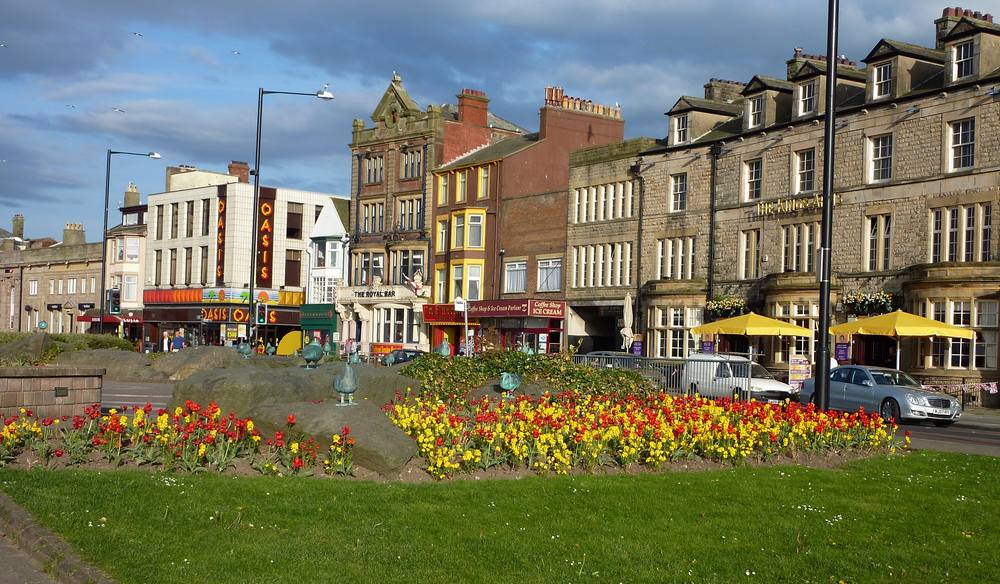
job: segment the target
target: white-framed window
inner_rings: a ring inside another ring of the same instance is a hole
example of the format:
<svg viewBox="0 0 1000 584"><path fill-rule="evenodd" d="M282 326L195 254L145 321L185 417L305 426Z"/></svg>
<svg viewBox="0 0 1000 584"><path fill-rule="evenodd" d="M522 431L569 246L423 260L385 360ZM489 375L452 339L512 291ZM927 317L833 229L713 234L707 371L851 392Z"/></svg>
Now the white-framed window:
<svg viewBox="0 0 1000 584"><path fill-rule="evenodd" d="M760 250L761 233L760 229L752 229L740 232L740 255L739 260L740 264L739 269L740 279L757 279L760 275L760 263L761 259Z"/></svg>
<svg viewBox="0 0 1000 584"><path fill-rule="evenodd" d="M139 261L140 251L140 238L130 237L126 239L126 248L125 259L127 262L134 263Z"/></svg>
<svg viewBox="0 0 1000 584"><path fill-rule="evenodd" d="M448 204L449 188L449 174L446 173L439 176L438 185L438 195L437 202L439 206Z"/></svg>
<svg viewBox="0 0 1000 584"><path fill-rule="evenodd" d="M954 77L955 81L974 74L974 41L970 41L972 40L955 45L954 50L954 64L955 62Z"/></svg>
<svg viewBox="0 0 1000 584"><path fill-rule="evenodd" d="M69 278L67 281L67 294L76 294L77 290L77 278Z"/></svg>
<svg viewBox="0 0 1000 584"><path fill-rule="evenodd" d="M412 149L402 153L401 159L402 165L401 174L403 179L409 179L416 178L422 175L423 153L421 149Z"/></svg>
<svg viewBox="0 0 1000 584"><path fill-rule="evenodd" d="M763 125L764 117L764 95L759 95L753 97L748 100L748 128L756 128Z"/></svg>
<svg viewBox="0 0 1000 584"><path fill-rule="evenodd" d="M527 264L525 261L505 262L505 270L504 293L521 293L526 292L526 282Z"/></svg>
<svg viewBox="0 0 1000 584"><path fill-rule="evenodd" d="M745 161L745 173L746 179L745 194L746 200L751 201L760 199L762 192L762 170L763 166L762 159L756 159Z"/></svg>
<svg viewBox="0 0 1000 584"><path fill-rule="evenodd" d="M487 165L480 168L479 173L479 189L476 196L480 199L488 198L490 192L489 188L490 178L490 166Z"/></svg>
<svg viewBox="0 0 1000 584"><path fill-rule="evenodd" d="M683 143L688 141L689 137L688 118L688 114L682 114L674 116L674 143L677 144Z"/></svg>
<svg viewBox="0 0 1000 584"><path fill-rule="evenodd" d="M950 162L951 166L950 170L961 170L973 167L975 159L975 118L969 118L963 120L955 121L950 124Z"/></svg>
<svg viewBox="0 0 1000 584"><path fill-rule="evenodd" d="M698 352L700 336L692 333L691 329L702 324L703 320L703 309L695 307L654 307L652 311L651 319L654 344L652 348L652 353L655 357L664 358L683 359L694 353Z"/></svg>
<svg viewBox="0 0 1000 584"><path fill-rule="evenodd" d="M465 215L455 215L453 218L453 226L452 249L463 248L465 245Z"/></svg>
<svg viewBox="0 0 1000 584"><path fill-rule="evenodd" d="M817 83L814 81L799 85L799 115L805 115L816 111L816 97Z"/></svg>
<svg viewBox="0 0 1000 584"><path fill-rule="evenodd" d="M407 343L411 344L419 342L419 326L413 308L391 307L380 307L373 310L373 341L381 343Z"/></svg>
<svg viewBox="0 0 1000 584"><path fill-rule="evenodd" d="M819 246L819 232L820 224L816 222L810 222L782 226L782 272L809 272L814 271L815 253Z"/></svg>
<svg viewBox="0 0 1000 584"><path fill-rule="evenodd" d="M870 159L869 174L871 182L881 182L891 180L892 176L893 138L892 134L887 134L883 135L869 138L869 155Z"/></svg>
<svg viewBox="0 0 1000 584"><path fill-rule="evenodd" d="M893 69L891 61L884 63L875 65L873 73L874 77L873 98L877 99L890 96L892 91L893 75Z"/></svg>
<svg viewBox="0 0 1000 584"><path fill-rule="evenodd" d="M97 291L96 284L96 278L91 276L90 281L90 292L93 293Z"/></svg>
<svg viewBox="0 0 1000 584"><path fill-rule="evenodd" d="M867 228L868 232L866 240L867 267L868 271L890 270L891 260L891 241L892 219L891 213L880 215L871 215L867 217Z"/></svg>
<svg viewBox="0 0 1000 584"><path fill-rule="evenodd" d="M399 199L397 202L397 229L401 231L417 231L421 230L423 226L422 215L422 202L420 198L414 197Z"/></svg>
<svg viewBox="0 0 1000 584"><path fill-rule="evenodd" d="M467 266L468 270L467 293L466 300L473 301L481 300L482 266L473 264Z"/></svg>
<svg viewBox="0 0 1000 584"><path fill-rule="evenodd" d="M692 279L694 270L693 266L695 255L695 237L677 237L657 240L657 279Z"/></svg>
<svg viewBox="0 0 1000 584"><path fill-rule="evenodd" d="M632 242L626 241L589 245L574 246L570 251L571 272L570 286L574 288L612 287L631 286Z"/></svg>
<svg viewBox="0 0 1000 584"><path fill-rule="evenodd" d="M124 275L122 285L122 300L125 301L134 302L138 300L137 294L138 280L138 275Z"/></svg>
<svg viewBox="0 0 1000 584"><path fill-rule="evenodd" d="M440 268L435 271L436 303L442 303L447 302L447 270L443 268Z"/></svg>
<svg viewBox="0 0 1000 584"><path fill-rule="evenodd" d="M437 222L438 229L437 230L437 235L436 250L439 252L443 252L447 250L447 246L449 231L449 222L446 218Z"/></svg>
<svg viewBox="0 0 1000 584"><path fill-rule="evenodd" d="M381 233L384 229L384 202L375 202L371 203L362 203L362 233Z"/></svg>
<svg viewBox="0 0 1000 584"><path fill-rule="evenodd" d="M796 152L796 193L805 193L815 190L815 148L804 150Z"/></svg>
<svg viewBox="0 0 1000 584"><path fill-rule="evenodd" d="M56 291L55 284L55 280L53 279L49 279L49 294L51 295L55 294L55 289Z"/></svg>
<svg viewBox="0 0 1000 584"><path fill-rule="evenodd" d="M365 171L366 183L379 183L383 181L384 173L384 157L381 155L373 155L364 159L365 161Z"/></svg>
<svg viewBox="0 0 1000 584"><path fill-rule="evenodd" d="M468 232L469 230L468 246L475 248L483 248L483 237L484 215L478 214L470 214L468 217Z"/></svg>
<svg viewBox="0 0 1000 584"><path fill-rule="evenodd" d="M28 296L38 296L38 280L29 280L28 285Z"/></svg>
<svg viewBox="0 0 1000 584"><path fill-rule="evenodd" d="M61 295L62 293L63 295L64 285L64 280L60 278L57 282L57 293Z"/></svg>
<svg viewBox="0 0 1000 584"><path fill-rule="evenodd" d="M424 275L424 250L401 249L391 251L393 279L392 283L402 285L410 282L418 271Z"/></svg>
<svg viewBox="0 0 1000 584"><path fill-rule="evenodd" d="M452 290L452 300L456 297L463 296L464 298L464 265L456 265L452 267L452 281L453 285Z"/></svg>
<svg viewBox="0 0 1000 584"><path fill-rule="evenodd" d="M462 171L458 172L458 176L459 180L456 195L456 202L463 202L467 200L468 180L469 170L467 169Z"/></svg>
<svg viewBox="0 0 1000 584"><path fill-rule="evenodd" d="M992 226L992 205L989 201L982 203L932 209L929 216L930 238L929 261L933 263L946 262L968 262L991 261L993 257L991 248Z"/></svg>
<svg viewBox="0 0 1000 584"><path fill-rule="evenodd" d="M688 188L688 182L687 173L671 174L671 197L670 208L672 212L685 211L686 207Z"/></svg>
<svg viewBox="0 0 1000 584"><path fill-rule="evenodd" d="M538 278L537 291L542 292L559 291L561 286L561 278L562 258L553 258L555 259L538 260Z"/></svg>

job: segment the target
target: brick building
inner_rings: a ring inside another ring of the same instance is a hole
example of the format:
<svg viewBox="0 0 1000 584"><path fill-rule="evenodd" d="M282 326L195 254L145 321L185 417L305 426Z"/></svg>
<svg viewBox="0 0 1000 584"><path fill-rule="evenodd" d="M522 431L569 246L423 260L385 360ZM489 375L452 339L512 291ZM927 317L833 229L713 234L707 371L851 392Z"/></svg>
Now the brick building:
<svg viewBox="0 0 1000 584"><path fill-rule="evenodd" d="M833 268L834 322L842 322L868 310L863 301L879 291L893 294L898 308L976 330L976 340L903 340L903 368L925 377L963 382L997 378L997 317L1000 283L1000 262L996 261L998 238L993 222L1000 193L1000 31L989 15L949 7L935 23L936 45L932 48L882 38L860 64L838 59ZM798 50L788 62L786 80L757 75L747 83L712 81L704 98L682 97L669 112L669 137L636 157L646 197L641 216L640 257L651 259L640 268L642 318L648 356L682 357L699 345L690 329L705 319L706 298L731 297L742 299L756 311L817 330L819 304L815 254L819 241L826 61ZM849 343L850 358L861 363L889 363L895 341L858 335ZM812 357L815 338L770 340L763 347L767 364L782 367L794 352Z"/></svg>
<svg viewBox="0 0 1000 584"><path fill-rule="evenodd" d="M0 330L9 331L32 332L42 330L52 333L86 332L86 324L75 321L78 315L98 305L102 243L86 243L84 227L80 224L66 224L61 243L49 238L30 240L24 239L24 217L19 214L14 216L12 230L0 242Z"/></svg>
<svg viewBox="0 0 1000 584"><path fill-rule="evenodd" d="M524 133L520 127L489 112L487 96L481 91L466 89L459 94L457 105L432 105L422 110L406 91L399 75L395 75L371 116L372 126L366 127L362 119L354 120L352 142L352 181L351 246L349 258L350 286L337 292L337 310L343 323L342 336L353 339L363 353L384 353L399 347L429 349L429 344L422 320L422 308L430 296L427 262L430 238L430 216L426 211L431 187L428 169L506 137Z"/></svg>
<svg viewBox="0 0 1000 584"><path fill-rule="evenodd" d="M509 138L462 157L434 171L434 305L425 310L425 320L432 325L434 346L447 339L455 348L460 345L461 334L451 304L459 295L470 301L469 316L503 346L526 344L537 350L555 352L565 348L566 292L564 273L570 152L582 148L622 141L624 126L619 109L564 95L562 88L546 87L538 133Z"/></svg>

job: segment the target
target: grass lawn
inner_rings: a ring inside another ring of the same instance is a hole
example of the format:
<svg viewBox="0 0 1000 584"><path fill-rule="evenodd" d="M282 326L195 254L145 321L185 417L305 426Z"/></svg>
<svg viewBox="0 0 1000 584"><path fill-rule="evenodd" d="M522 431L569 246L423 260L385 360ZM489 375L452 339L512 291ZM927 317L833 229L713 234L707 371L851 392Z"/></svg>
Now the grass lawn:
<svg viewBox="0 0 1000 584"><path fill-rule="evenodd" d="M785 466L622 476L594 476L409 484L350 481L84 471L0 470L0 487L114 578L127 583L269 582L987 582L1000 581L996 550L1000 535L1000 502L993 489L1000 481L1000 459L920 451L906 456L863 460L834 471Z"/></svg>

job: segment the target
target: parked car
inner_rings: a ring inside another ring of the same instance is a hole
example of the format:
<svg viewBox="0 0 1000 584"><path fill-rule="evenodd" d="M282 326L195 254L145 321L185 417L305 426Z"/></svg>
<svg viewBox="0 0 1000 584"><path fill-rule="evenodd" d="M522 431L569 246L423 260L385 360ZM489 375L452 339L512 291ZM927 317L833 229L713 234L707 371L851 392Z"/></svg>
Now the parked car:
<svg viewBox="0 0 1000 584"><path fill-rule="evenodd" d="M425 351L413 349L396 349L381 358L380 362L384 365L397 365L411 361L425 354Z"/></svg>
<svg viewBox="0 0 1000 584"><path fill-rule="evenodd" d="M598 367L621 369L634 371L650 381L656 386L665 387L669 380L666 369L659 360L638 356L628 352L600 350L590 352L585 355L586 363Z"/></svg>
<svg viewBox="0 0 1000 584"><path fill-rule="evenodd" d="M775 379L767 369L743 356L711 353L690 355L685 361L681 378L681 388L692 394L696 393L706 397L732 397L736 392L744 396L749 388L750 398L758 401L772 403L780 403L787 399L798 400L796 389Z"/></svg>
<svg viewBox="0 0 1000 584"><path fill-rule="evenodd" d="M853 412L863 407L866 411L877 412L885 419L893 418L898 421L930 420L939 426L947 426L958 420L962 413L961 403L953 397L943 393L923 389L920 383L902 371L889 368L847 365L835 368L830 372L829 397L829 409ZM805 380L799 400L806 404L814 400L815 378Z"/></svg>

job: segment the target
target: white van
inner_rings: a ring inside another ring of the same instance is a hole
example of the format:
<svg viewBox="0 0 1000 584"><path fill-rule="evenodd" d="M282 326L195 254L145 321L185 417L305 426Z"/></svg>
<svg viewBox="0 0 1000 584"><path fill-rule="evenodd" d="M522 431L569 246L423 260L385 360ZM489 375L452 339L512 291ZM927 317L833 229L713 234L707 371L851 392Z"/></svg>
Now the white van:
<svg viewBox="0 0 1000 584"><path fill-rule="evenodd" d="M734 397L745 398L749 385L750 397L756 401L772 403L780 403L787 399L798 401L798 393L796 389L775 379L764 367L742 356L710 353L690 355L685 361L682 376L682 389L692 395L696 393L706 397Z"/></svg>

